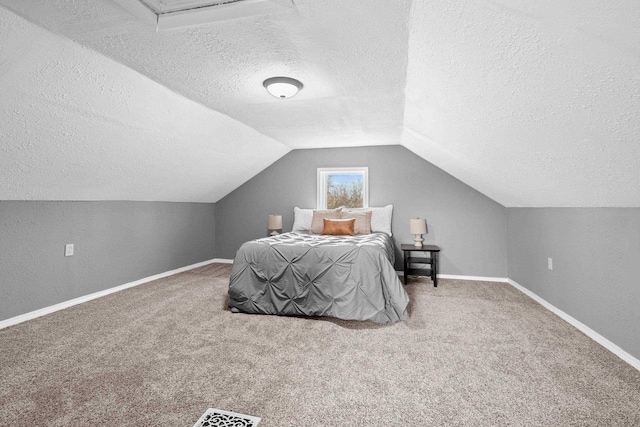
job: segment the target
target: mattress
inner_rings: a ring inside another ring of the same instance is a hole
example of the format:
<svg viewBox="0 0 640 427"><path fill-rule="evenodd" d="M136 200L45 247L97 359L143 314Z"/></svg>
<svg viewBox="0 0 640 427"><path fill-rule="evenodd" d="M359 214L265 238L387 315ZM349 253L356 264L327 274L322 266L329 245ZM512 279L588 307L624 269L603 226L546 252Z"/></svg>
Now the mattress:
<svg viewBox="0 0 640 427"><path fill-rule="evenodd" d="M229 285L229 307L247 313L305 316L326 316L349 320L368 320L378 323L388 323L408 319L407 307L409 299L394 269L394 247L391 238L384 233L353 236L326 236L292 232L255 240L243 244L236 254Z"/></svg>

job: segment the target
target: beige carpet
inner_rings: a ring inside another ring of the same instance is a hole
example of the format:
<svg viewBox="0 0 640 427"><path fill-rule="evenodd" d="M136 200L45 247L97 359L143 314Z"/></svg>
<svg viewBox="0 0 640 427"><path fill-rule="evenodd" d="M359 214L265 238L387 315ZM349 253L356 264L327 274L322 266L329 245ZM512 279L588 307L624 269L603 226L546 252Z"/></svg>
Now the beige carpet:
<svg viewBox="0 0 640 427"><path fill-rule="evenodd" d="M388 326L336 320L233 314L226 308L226 292L231 266L214 264L104 297L0 331L0 426L192 426L207 408L212 407L262 417L261 426L344 426L511 425L640 426L640 373L554 315L507 284L443 280L435 290L426 279L413 279L407 289L412 299L411 320Z"/></svg>

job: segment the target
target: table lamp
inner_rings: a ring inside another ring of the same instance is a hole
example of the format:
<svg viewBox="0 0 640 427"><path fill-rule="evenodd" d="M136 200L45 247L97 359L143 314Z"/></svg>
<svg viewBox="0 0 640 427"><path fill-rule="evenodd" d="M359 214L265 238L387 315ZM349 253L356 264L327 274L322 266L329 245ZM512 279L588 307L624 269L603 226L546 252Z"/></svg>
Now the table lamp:
<svg viewBox="0 0 640 427"><path fill-rule="evenodd" d="M421 248L423 240L422 235L427 233L426 219L420 218L410 219L410 234L414 234L414 245Z"/></svg>
<svg viewBox="0 0 640 427"><path fill-rule="evenodd" d="M270 235L273 236L277 235L280 233L278 232L282 230L282 216L280 215L269 215L268 220L268 230L270 231Z"/></svg>

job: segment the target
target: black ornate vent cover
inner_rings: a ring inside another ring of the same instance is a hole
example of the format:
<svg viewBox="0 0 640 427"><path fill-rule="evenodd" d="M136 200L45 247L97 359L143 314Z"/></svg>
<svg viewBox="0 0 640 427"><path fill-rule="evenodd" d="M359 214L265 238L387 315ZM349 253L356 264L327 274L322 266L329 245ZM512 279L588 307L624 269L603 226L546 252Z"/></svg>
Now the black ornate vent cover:
<svg viewBox="0 0 640 427"><path fill-rule="evenodd" d="M242 414L211 408L209 408L200 418L193 427L256 427L261 419L257 417Z"/></svg>

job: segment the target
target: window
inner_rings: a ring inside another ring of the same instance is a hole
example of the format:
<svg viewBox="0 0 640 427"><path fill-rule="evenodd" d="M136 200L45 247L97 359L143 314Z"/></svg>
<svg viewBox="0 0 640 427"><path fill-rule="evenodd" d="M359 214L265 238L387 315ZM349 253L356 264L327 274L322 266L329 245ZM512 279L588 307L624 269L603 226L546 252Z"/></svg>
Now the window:
<svg viewBox="0 0 640 427"><path fill-rule="evenodd" d="M331 209L339 207L359 208L368 207L368 167L355 167L351 168L317 168L317 209Z"/></svg>

